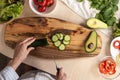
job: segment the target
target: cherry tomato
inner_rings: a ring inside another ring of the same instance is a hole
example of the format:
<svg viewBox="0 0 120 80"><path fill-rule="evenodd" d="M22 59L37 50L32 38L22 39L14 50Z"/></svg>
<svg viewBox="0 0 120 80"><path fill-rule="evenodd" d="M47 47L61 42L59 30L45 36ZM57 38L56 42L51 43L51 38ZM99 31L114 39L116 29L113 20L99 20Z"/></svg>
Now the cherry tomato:
<svg viewBox="0 0 120 80"><path fill-rule="evenodd" d="M34 4L38 5L38 0L33 0Z"/></svg>
<svg viewBox="0 0 120 80"><path fill-rule="evenodd" d="M42 6L46 6L47 2L47 0L38 0L38 5L42 7Z"/></svg>
<svg viewBox="0 0 120 80"><path fill-rule="evenodd" d="M120 49L120 41L118 40L117 40L113 42L113 47L116 49Z"/></svg>
<svg viewBox="0 0 120 80"><path fill-rule="evenodd" d="M42 6L38 6L38 10L39 12L43 12L47 9L46 8L45 6L40 7Z"/></svg>
<svg viewBox="0 0 120 80"><path fill-rule="evenodd" d="M54 4L54 0L47 0L47 7L48 7Z"/></svg>

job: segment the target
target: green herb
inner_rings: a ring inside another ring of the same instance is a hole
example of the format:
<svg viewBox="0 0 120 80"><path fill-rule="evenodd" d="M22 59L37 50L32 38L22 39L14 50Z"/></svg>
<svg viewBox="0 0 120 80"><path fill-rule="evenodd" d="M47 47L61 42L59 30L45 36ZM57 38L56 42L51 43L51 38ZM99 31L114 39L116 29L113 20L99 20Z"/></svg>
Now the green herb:
<svg viewBox="0 0 120 80"><path fill-rule="evenodd" d="M94 9L100 10L100 12L96 14L96 18L97 18L108 24L109 26L113 26L114 23L116 23L116 18L114 16L116 11L118 11L118 5L117 7L119 0L89 0L91 3L91 8L96 8Z"/></svg>
<svg viewBox="0 0 120 80"><path fill-rule="evenodd" d="M18 17L21 13L23 9L23 1L22 0L18 1L20 0L1 0L0 3L0 23L2 23L11 19L14 18Z"/></svg>
<svg viewBox="0 0 120 80"><path fill-rule="evenodd" d="M114 24L112 28L113 32L113 36L114 38L120 36L120 23L114 23Z"/></svg>
<svg viewBox="0 0 120 80"><path fill-rule="evenodd" d="M77 0L78 2L82 2L84 0Z"/></svg>

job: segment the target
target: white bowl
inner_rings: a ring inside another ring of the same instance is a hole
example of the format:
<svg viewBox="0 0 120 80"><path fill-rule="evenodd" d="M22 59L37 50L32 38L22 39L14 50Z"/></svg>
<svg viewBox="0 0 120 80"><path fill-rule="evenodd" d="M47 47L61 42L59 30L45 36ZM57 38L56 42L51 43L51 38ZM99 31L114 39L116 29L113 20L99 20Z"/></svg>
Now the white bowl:
<svg viewBox="0 0 120 80"><path fill-rule="evenodd" d="M119 40L120 42L120 37L118 37L114 38L111 42L110 47L110 51L113 58L117 63L116 58L116 56L120 54L120 50L119 49L115 49L113 46L114 41Z"/></svg>
<svg viewBox="0 0 120 80"><path fill-rule="evenodd" d="M29 5L32 11L37 14L40 15L44 14L48 14L52 12L55 8L57 3L57 0L54 0L54 4L49 7L48 6L44 12L39 12L37 9L37 5L34 4L33 0L29 0Z"/></svg>
<svg viewBox="0 0 120 80"><path fill-rule="evenodd" d="M111 80L112 80L116 78L120 75L117 64L115 70L116 70L115 74L110 75L108 74L104 74L100 72L99 67L98 65L98 73L100 74L100 77L101 75L104 79ZM100 62L102 62L108 59L112 59L114 62L114 59L110 56L106 56L100 60L99 64L98 64L99 66Z"/></svg>

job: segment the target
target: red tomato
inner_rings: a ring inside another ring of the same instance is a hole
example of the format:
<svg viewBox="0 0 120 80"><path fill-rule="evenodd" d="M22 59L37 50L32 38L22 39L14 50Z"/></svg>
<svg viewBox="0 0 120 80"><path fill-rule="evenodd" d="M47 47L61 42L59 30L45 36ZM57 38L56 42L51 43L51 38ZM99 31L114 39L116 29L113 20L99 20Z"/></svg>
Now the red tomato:
<svg viewBox="0 0 120 80"><path fill-rule="evenodd" d="M47 2L47 0L38 0L38 5L42 7L42 6L46 6Z"/></svg>
<svg viewBox="0 0 120 80"><path fill-rule="evenodd" d="M48 7L54 4L54 0L47 0L47 7Z"/></svg>
<svg viewBox="0 0 120 80"><path fill-rule="evenodd" d="M114 60L110 59L108 59L104 62L106 62L106 64L112 67L116 67L116 62L115 64Z"/></svg>
<svg viewBox="0 0 120 80"><path fill-rule="evenodd" d="M38 0L33 0L34 4L38 5Z"/></svg>
<svg viewBox="0 0 120 80"><path fill-rule="evenodd" d="M43 12L47 9L46 8L45 6L40 7L42 6L38 6L38 10L39 12Z"/></svg>
<svg viewBox="0 0 120 80"><path fill-rule="evenodd" d="M116 72L115 68L114 70L109 71L108 74L111 75L115 74Z"/></svg>
<svg viewBox="0 0 120 80"><path fill-rule="evenodd" d="M108 73L107 72L105 69L105 65L104 61L100 63L99 66L99 71L104 74Z"/></svg>
<svg viewBox="0 0 120 80"><path fill-rule="evenodd" d="M120 41L118 40L117 40L113 42L113 47L116 49L120 49Z"/></svg>
<svg viewBox="0 0 120 80"><path fill-rule="evenodd" d="M116 65L114 61L115 60L110 59L106 59L108 60L105 60L101 62L100 61L99 67L99 71L104 74L108 74L111 75L115 73L116 72L115 67L116 69Z"/></svg>

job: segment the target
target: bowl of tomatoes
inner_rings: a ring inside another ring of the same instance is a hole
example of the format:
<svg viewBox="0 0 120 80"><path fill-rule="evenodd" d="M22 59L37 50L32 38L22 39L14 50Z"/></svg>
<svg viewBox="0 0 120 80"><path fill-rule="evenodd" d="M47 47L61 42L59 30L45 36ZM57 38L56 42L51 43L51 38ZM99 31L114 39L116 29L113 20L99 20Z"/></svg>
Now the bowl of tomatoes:
<svg viewBox="0 0 120 80"><path fill-rule="evenodd" d="M44 14L48 14L52 12L55 8L56 6L57 0L29 0L29 5L32 11L35 13L39 15Z"/></svg>
<svg viewBox="0 0 120 80"><path fill-rule="evenodd" d="M113 79L117 78L120 74L119 73L117 65L116 67L116 62L114 60L111 56L107 56L103 58L98 65L98 71L101 76L106 79Z"/></svg>

